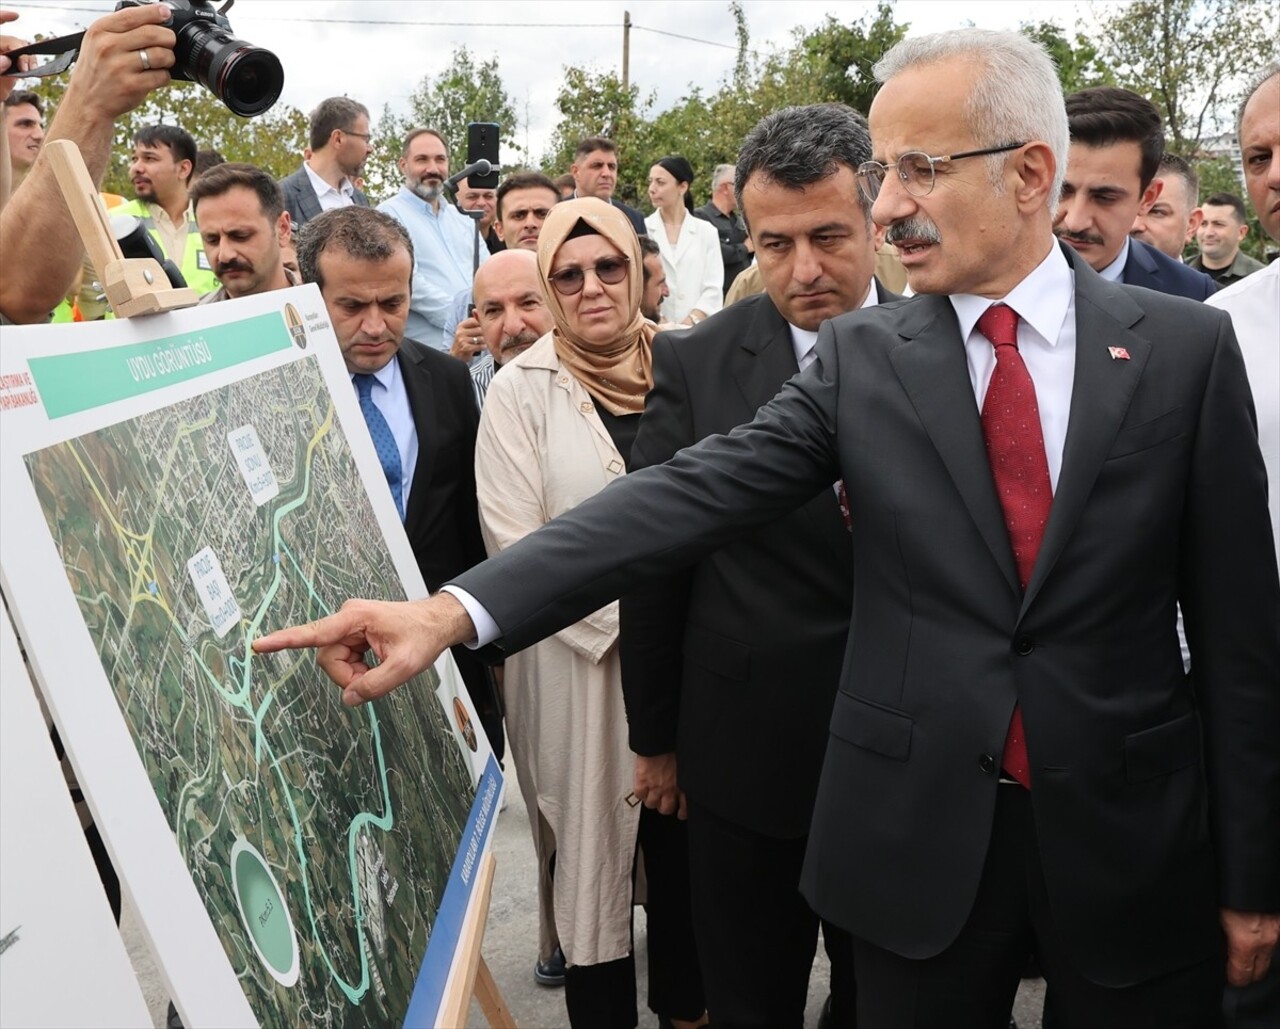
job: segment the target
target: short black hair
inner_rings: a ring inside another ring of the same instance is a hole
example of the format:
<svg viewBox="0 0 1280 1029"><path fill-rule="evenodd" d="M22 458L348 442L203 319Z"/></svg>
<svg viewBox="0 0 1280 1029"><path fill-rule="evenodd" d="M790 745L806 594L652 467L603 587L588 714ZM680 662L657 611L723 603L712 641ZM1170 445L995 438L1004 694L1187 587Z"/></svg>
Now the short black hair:
<svg viewBox="0 0 1280 1029"><path fill-rule="evenodd" d="M303 282L314 282L323 289L323 279L319 267L319 257L327 250L333 250L364 261L381 262L392 258L399 247L403 247L409 255L411 270L414 262L412 241L406 228L400 221L376 209L359 205L352 205L326 211L306 222L295 236L295 247Z"/></svg>
<svg viewBox="0 0 1280 1029"><path fill-rule="evenodd" d="M193 212L197 210L200 200L223 195L233 188L240 187L257 193L264 216L273 224L284 210L282 193L275 179L259 167L245 163L223 162L198 177L188 193Z"/></svg>
<svg viewBox="0 0 1280 1029"><path fill-rule="evenodd" d="M599 151L617 154L618 148L616 144L612 139L602 136L585 137L578 143L574 153L574 161Z"/></svg>
<svg viewBox="0 0 1280 1029"><path fill-rule="evenodd" d="M1197 205L1200 186L1199 176L1191 164L1184 158L1167 150L1163 155L1160 162L1160 173L1163 178L1173 174L1180 177L1184 182L1188 199L1193 207Z"/></svg>
<svg viewBox="0 0 1280 1029"><path fill-rule="evenodd" d="M747 218L742 195L749 178L756 175L789 189L798 190L836 174L842 165L855 173L861 164L871 159L871 143L866 119L851 107L837 102L782 108L763 118L747 135L740 150L735 176L735 191L738 207ZM858 201L870 221L870 206L858 189Z"/></svg>
<svg viewBox="0 0 1280 1029"><path fill-rule="evenodd" d="M323 149L335 130L348 131L358 117L370 118L368 110L363 104L344 96L325 98L309 115L309 145L313 152Z"/></svg>
<svg viewBox="0 0 1280 1029"><path fill-rule="evenodd" d="M539 188L550 190L554 197L553 204L559 201L559 191L553 181L543 173L534 171L511 173L498 187L496 193L496 219L500 221L502 217L503 198L511 191L524 189Z"/></svg>
<svg viewBox="0 0 1280 1029"><path fill-rule="evenodd" d="M649 256L660 255L661 251L658 243L648 235L638 235L641 253L642 279L643 284L647 286L651 277L648 266L644 263L644 259Z"/></svg>
<svg viewBox="0 0 1280 1029"><path fill-rule="evenodd" d="M1241 197L1227 192L1220 192L1212 194L1199 206L1228 206L1234 209L1237 223L1242 225L1247 224L1248 217L1245 205Z"/></svg>
<svg viewBox="0 0 1280 1029"><path fill-rule="evenodd" d="M194 172L197 150L193 137L178 125L156 124L143 127L137 130L133 138L134 145L153 146L162 145L170 149L176 163L185 160L190 162L192 167L185 180L188 184Z"/></svg>
<svg viewBox="0 0 1280 1029"><path fill-rule="evenodd" d="M215 148L198 149L194 164L194 171L197 178L213 168L226 162L226 158Z"/></svg>
<svg viewBox="0 0 1280 1029"><path fill-rule="evenodd" d="M1065 101L1071 142L1099 148L1122 142L1138 143L1141 152L1140 185L1144 191L1157 174L1164 151L1164 140L1161 115L1151 101L1129 90L1110 85L1081 90L1067 97Z"/></svg>
<svg viewBox="0 0 1280 1029"><path fill-rule="evenodd" d="M36 93L29 90L14 90L3 102L3 107L10 108L25 105L34 106L43 119L45 113L43 99Z"/></svg>

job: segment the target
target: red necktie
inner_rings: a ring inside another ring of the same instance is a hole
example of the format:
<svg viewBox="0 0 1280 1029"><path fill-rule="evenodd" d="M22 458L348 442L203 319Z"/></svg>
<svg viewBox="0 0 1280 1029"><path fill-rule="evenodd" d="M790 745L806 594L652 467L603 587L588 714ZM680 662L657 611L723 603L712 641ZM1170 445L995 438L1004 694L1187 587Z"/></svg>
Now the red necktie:
<svg viewBox="0 0 1280 1029"><path fill-rule="evenodd" d="M996 364L980 414L988 456L1016 563L1021 588L1025 591L1032 573L1052 504L1052 493L1034 384L1017 348L1018 314L1003 303L990 306L977 323L977 328L995 347ZM1020 707L1015 706L1005 744L1002 762L1004 771L1029 790L1030 773Z"/></svg>

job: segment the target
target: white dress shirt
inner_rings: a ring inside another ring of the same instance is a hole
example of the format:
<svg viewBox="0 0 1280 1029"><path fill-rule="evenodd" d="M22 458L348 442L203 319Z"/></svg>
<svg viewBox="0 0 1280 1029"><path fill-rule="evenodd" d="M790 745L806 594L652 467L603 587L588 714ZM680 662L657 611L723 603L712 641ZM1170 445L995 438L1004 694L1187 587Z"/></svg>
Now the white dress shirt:
<svg viewBox="0 0 1280 1029"><path fill-rule="evenodd" d="M799 369L803 371L816 359L815 348L819 332L802 329L788 322L791 338ZM866 309L878 305L878 295L875 280L870 283L866 296L858 309Z"/></svg>
<svg viewBox="0 0 1280 1029"><path fill-rule="evenodd" d="M996 364L994 346L975 328L978 320L993 303L1005 303L1019 315L1017 346L1034 384L1051 484L1056 493L1073 390L1076 344L1074 273L1056 241L1045 259L1000 301L976 295L954 295L950 297L965 343L968 367L977 405L980 412Z"/></svg>
<svg viewBox="0 0 1280 1029"><path fill-rule="evenodd" d="M994 346L976 330L976 322L991 304L1003 302L1019 313L1018 347L1035 385L1051 483L1055 491L1060 472L1073 386L1076 343L1074 273L1055 240L1044 260L1000 301L976 295L954 295L949 298L955 310L965 342L969 371L977 405L980 411L995 365ZM487 610L465 591L449 585L442 588L461 602L478 632L470 647L482 647L500 637L501 631ZM812 359L809 333L791 326L792 338L799 360L809 363ZM863 307L875 304L874 284Z"/></svg>
<svg viewBox="0 0 1280 1029"><path fill-rule="evenodd" d="M386 420L396 442L401 461L402 477L401 487L404 510L408 510L410 493L418 454L418 444L414 419L407 392L401 372L398 359L394 358L373 374L375 381L370 398ZM359 393L352 377L352 385L358 399Z"/></svg>
<svg viewBox="0 0 1280 1029"><path fill-rule="evenodd" d="M303 166L306 171L322 211L326 211L354 205L354 184L345 176L337 190L313 170L308 163L304 162Z"/></svg>
<svg viewBox="0 0 1280 1029"><path fill-rule="evenodd" d="M1123 274L1129 256L1130 246L1130 239L1126 237L1120 251L1115 259L1098 273L1106 280L1115 283L1123 283Z"/></svg>

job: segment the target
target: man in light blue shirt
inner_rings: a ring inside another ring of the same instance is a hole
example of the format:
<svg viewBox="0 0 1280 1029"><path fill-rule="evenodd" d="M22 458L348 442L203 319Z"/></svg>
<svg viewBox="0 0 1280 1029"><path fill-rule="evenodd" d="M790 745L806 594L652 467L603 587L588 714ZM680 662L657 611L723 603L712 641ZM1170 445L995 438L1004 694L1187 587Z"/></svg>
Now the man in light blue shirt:
<svg viewBox="0 0 1280 1029"><path fill-rule="evenodd" d="M419 127L407 135L399 165L406 182L397 194L377 207L405 225L413 242L415 265L412 280L412 300L405 335L447 353L451 342L443 333L453 296L470 288L478 236L475 222L442 199L444 182L448 175L449 157L447 145L436 131ZM479 259L482 263L489 255L481 240Z"/></svg>

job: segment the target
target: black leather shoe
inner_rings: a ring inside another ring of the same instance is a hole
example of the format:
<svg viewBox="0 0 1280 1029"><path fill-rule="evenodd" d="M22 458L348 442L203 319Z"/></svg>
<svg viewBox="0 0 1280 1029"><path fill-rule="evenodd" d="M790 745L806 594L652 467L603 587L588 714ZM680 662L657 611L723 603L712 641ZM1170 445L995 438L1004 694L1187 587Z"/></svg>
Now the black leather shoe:
<svg viewBox="0 0 1280 1029"><path fill-rule="evenodd" d="M565 980L565 959L561 949L557 946L549 959L545 962L540 960L535 963L534 974L535 981L540 985L548 987L563 987Z"/></svg>

